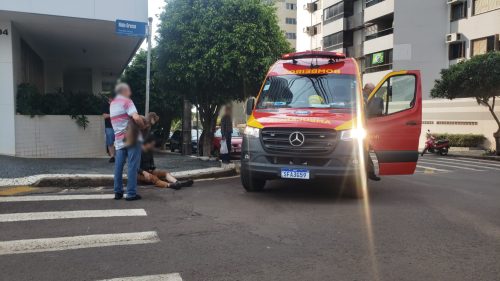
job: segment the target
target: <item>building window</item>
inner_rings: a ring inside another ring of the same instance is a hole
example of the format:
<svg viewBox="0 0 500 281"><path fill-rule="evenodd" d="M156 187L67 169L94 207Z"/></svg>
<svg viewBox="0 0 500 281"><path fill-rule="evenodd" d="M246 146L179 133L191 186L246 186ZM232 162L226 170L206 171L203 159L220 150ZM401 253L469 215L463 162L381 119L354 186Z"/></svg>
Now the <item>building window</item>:
<svg viewBox="0 0 500 281"><path fill-rule="evenodd" d="M297 6L296 8L296 4L292 3L286 3L286 9L289 10L296 10Z"/></svg>
<svg viewBox="0 0 500 281"><path fill-rule="evenodd" d="M296 38L296 33L288 33L287 31L286 36L286 38L290 40L295 40Z"/></svg>
<svg viewBox="0 0 500 281"><path fill-rule="evenodd" d="M285 20L286 24L296 25L297 23L296 18L286 18Z"/></svg>
<svg viewBox="0 0 500 281"><path fill-rule="evenodd" d="M467 7L465 2L458 2L458 3L451 5L451 9L450 18L451 21L455 21L466 17L467 12L466 11Z"/></svg>
<svg viewBox="0 0 500 281"><path fill-rule="evenodd" d="M343 31L342 31L324 37L323 40L323 47L326 48L331 49L335 49L342 48L343 46Z"/></svg>
<svg viewBox="0 0 500 281"><path fill-rule="evenodd" d="M500 8L500 0L473 0L473 15L475 15L498 9Z"/></svg>
<svg viewBox="0 0 500 281"><path fill-rule="evenodd" d="M367 8L377 4L384 1L385 0L366 0L365 3L365 8Z"/></svg>
<svg viewBox="0 0 500 281"><path fill-rule="evenodd" d="M378 71L389 70L392 68L393 56L393 49L388 49L390 50L386 50L366 55L365 58L365 73L376 72Z"/></svg>
<svg viewBox="0 0 500 281"><path fill-rule="evenodd" d="M324 23L328 23L338 19L343 18L344 14L344 2L340 2L325 9L324 9L323 13L323 17Z"/></svg>
<svg viewBox="0 0 500 281"><path fill-rule="evenodd" d="M498 35L496 36L491 36L484 38L476 39L471 41L471 56L479 55L484 54L491 51L499 50L499 44Z"/></svg>
<svg viewBox="0 0 500 281"><path fill-rule="evenodd" d="M465 56L465 42L455 42L457 43L453 43L449 44L449 60L459 59L460 58L464 58Z"/></svg>

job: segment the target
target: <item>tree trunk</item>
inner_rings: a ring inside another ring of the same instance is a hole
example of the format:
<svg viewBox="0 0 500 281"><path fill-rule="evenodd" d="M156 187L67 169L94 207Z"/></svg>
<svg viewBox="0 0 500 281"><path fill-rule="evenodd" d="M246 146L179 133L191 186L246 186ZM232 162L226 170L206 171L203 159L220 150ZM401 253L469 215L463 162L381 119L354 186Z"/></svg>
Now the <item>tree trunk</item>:
<svg viewBox="0 0 500 281"><path fill-rule="evenodd" d="M200 118L203 129L203 134L202 138L203 148L202 150L203 154L202 156L211 156L213 148L213 140L215 128L217 117L219 113L220 107L217 105L200 105L198 106Z"/></svg>
<svg viewBox="0 0 500 281"><path fill-rule="evenodd" d="M191 127L191 111L192 105L188 100L184 100L183 114L182 123L182 155L191 155L192 153L192 148Z"/></svg>
<svg viewBox="0 0 500 281"><path fill-rule="evenodd" d="M499 130L495 133L493 135L495 139L496 147L496 155L499 156L500 156L500 127Z"/></svg>

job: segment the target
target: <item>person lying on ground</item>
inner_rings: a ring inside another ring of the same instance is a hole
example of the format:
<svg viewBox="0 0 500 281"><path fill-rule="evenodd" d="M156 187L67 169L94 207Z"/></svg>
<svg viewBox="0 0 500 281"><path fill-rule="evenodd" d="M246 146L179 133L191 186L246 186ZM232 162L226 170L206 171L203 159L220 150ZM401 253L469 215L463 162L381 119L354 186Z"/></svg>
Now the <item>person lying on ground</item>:
<svg viewBox="0 0 500 281"><path fill-rule="evenodd" d="M155 145L155 140L153 136L148 136L143 143L142 146L141 162L139 171L138 172L138 181L144 183L153 184L157 187L162 188L172 188L178 190L184 187L190 186L193 184L193 180L179 181L168 172L164 170L156 169L154 162L154 157L153 152Z"/></svg>

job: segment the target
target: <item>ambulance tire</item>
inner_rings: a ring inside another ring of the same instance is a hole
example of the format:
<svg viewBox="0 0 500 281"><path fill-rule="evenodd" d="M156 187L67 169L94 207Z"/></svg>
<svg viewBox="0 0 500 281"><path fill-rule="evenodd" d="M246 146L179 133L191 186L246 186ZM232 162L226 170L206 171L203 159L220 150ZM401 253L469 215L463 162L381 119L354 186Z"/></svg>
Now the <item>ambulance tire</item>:
<svg viewBox="0 0 500 281"><path fill-rule="evenodd" d="M364 197L363 191L362 188L362 183L358 181L357 177L352 176L354 177L350 177L346 178L345 183L342 189L342 195L345 197L353 199L363 199Z"/></svg>
<svg viewBox="0 0 500 281"><path fill-rule="evenodd" d="M253 177L248 171L243 171L242 169L240 177L241 178L241 182L243 186L247 192L258 192L263 190L266 183L267 182L263 179Z"/></svg>

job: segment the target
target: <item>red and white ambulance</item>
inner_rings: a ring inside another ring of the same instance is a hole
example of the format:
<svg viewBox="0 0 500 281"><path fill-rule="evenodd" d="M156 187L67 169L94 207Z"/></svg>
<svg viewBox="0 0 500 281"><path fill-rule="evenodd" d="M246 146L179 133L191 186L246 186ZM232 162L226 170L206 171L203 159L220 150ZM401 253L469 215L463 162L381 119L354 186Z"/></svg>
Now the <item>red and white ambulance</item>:
<svg viewBox="0 0 500 281"><path fill-rule="evenodd" d="M422 111L420 71L401 71L390 73L383 78L368 97L363 97L360 73L356 60L339 53L318 51L308 51L283 55L270 69L257 98L248 100L246 110L249 116L243 138L241 165L241 183L247 191L259 191L263 189L267 180L278 179L299 179L306 180L336 177L360 177L363 149L371 148L377 155L379 175L401 175L414 173L418 156L418 146L421 127Z"/></svg>

